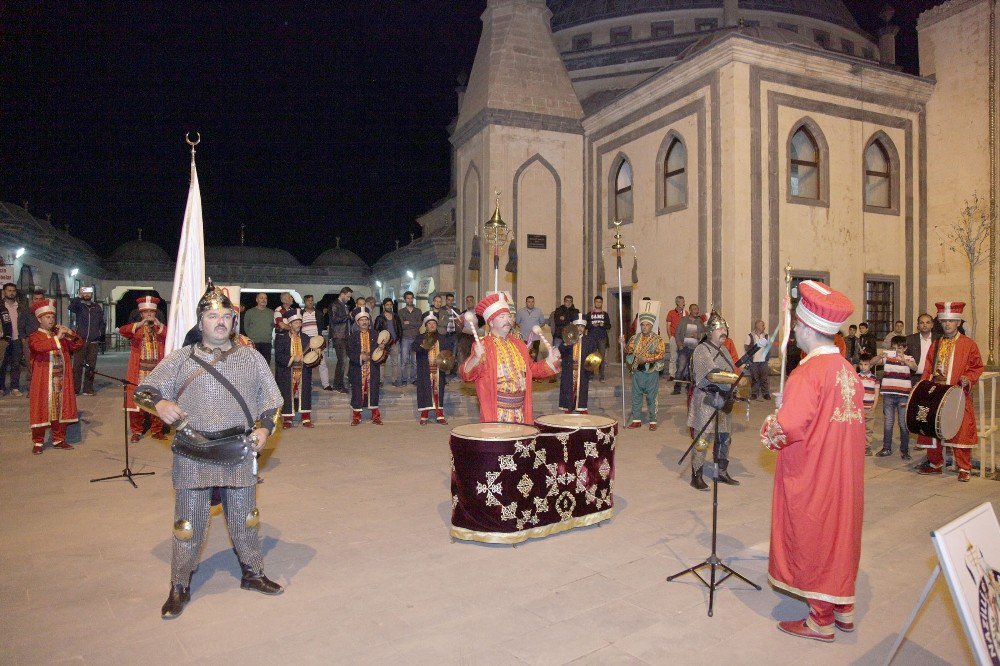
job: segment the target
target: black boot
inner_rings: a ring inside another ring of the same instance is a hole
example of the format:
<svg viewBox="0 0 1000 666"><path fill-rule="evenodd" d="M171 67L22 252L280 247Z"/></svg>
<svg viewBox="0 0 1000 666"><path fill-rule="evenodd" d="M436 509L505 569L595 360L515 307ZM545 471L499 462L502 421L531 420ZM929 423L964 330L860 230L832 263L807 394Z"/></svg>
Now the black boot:
<svg viewBox="0 0 1000 666"><path fill-rule="evenodd" d="M703 478L703 473L701 469L697 471L692 470L692 475L690 485L697 490L706 491L708 490L708 485L704 482Z"/></svg>
<svg viewBox="0 0 1000 666"><path fill-rule="evenodd" d="M170 619L179 616L190 599L190 586L185 586L179 583L171 584L170 592L167 600L162 607L161 612L161 617L165 619Z"/></svg>
<svg viewBox="0 0 1000 666"><path fill-rule="evenodd" d="M283 593L283 587L267 578L262 572L258 574L254 573L250 568L241 563L242 575L241 584L241 588L247 590L254 590L269 595L276 595Z"/></svg>
<svg viewBox="0 0 1000 666"><path fill-rule="evenodd" d="M728 473L728 468L729 460L720 460L718 463L718 481L732 486L736 486L740 485L740 482L732 478Z"/></svg>

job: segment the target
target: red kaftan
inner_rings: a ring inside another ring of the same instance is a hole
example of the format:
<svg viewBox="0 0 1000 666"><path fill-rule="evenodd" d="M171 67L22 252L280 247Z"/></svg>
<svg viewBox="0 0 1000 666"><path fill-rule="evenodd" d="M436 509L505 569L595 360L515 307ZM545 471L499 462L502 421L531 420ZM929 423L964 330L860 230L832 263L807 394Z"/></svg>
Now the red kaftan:
<svg viewBox="0 0 1000 666"><path fill-rule="evenodd" d="M142 321L121 326L118 331L121 336L131 341L131 349L126 378L135 384L139 384L142 378L151 371L152 367L144 368L141 374L140 369L144 334L149 327ZM152 326L153 340L155 347L154 358L146 360L153 366L164 357L167 328L163 325L158 333ZM139 410L134 401L133 390L128 390L127 395L127 411L138 412Z"/></svg>
<svg viewBox="0 0 1000 666"><path fill-rule="evenodd" d="M459 375L463 380L475 382L480 409L481 422L496 422L498 418L497 410L498 398L497 355L493 335L486 335L482 340L485 350L484 355L478 364L468 372L466 367L469 361L459 367ZM548 364L546 360L532 361L525 343L517 336L508 336L507 340L511 341L520 352L524 359L526 371L526 381L524 401L524 423L533 424L532 405L532 379L545 378L556 374L557 370Z"/></svg>
<svg viewBox="0 0 1000 666"><path fill-rule="evenodd" d="M953 352L945 362L947 384L958 385L961 377L966 377L969 381L969 388L966 393L965 409L962 424L957 435L946 443L957 448L974 448L978 443L978 434L971 390L980 377L984 369L984 365L978 346L974 340L960 333L956 335ZM942 341L937 339L931 344L926 357L922 379L926 380L931 379L935 366L935 354ZM924 447L935 447L937 440L921 436L918 439L918 445Z"/></svg>
<svg viewBox="0 0 1000 666"><path fill-rule="evenodd" d="M78 414L73 376L72 353L84 345L83 340L75 335L61 339L40 328L29 336L28 341L32 366L32 375L29 393L29 423L32 428L47 427L56 422L69 423L78 421ZM59 413L53 419L50 410L54 404L53 389L58 390L59 404ZM54 363L58 363L60 357L62 364L61 376L54 371Z"/></svg>
<svg viewBox="0 0 1000 666"><path fill-rule="evenodd" d="M777 419L787 439L786 445L778 452L772 503L769 578L772 585L803 597L839 604L853 604L855 599L855 584L860 558L863 512L865 446L866 442L863 409L863 389L856 371L833 344L813 351L789 376Z"/></svg>

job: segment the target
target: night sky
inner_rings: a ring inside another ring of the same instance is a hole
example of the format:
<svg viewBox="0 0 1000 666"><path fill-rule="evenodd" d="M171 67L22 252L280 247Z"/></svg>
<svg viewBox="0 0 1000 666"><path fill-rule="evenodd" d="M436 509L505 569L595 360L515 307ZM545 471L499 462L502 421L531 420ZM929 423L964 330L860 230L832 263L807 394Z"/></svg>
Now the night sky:
<svg viewBox="0 0 1000 666"><path fill-rule="evenodd" d="M414 220L449 191L449 148L446 127L456 114L456 77L472 68L485 0L403 0L396 2L341 0L334 2L21 2L0 4L0 78L5 94L0 133L3 166L0 200L23 203L40 218L51 212L55 225L65 225L105 256L142 226L144 238L175 251L188 187L188 149L182 138L191 129L203 135L197 158L208 245L237 244L241 224L247 225L247 244L283 247L307 264L338 237L369 264L420 229ZM899 59L905 70L916 74L916 16L941 0L898 1ZM876 17L880 2L845 0L863 28L874 33L882 22Z"/></svg>

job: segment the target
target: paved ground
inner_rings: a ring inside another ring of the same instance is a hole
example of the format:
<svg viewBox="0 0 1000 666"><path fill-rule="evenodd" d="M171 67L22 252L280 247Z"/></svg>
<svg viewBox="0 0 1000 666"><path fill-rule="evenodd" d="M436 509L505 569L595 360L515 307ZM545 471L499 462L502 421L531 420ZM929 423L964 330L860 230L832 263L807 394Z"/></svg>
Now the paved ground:
<svg viewBox="0 0 1000 666"><path fill-rule="evenodd" d="M162 621L158 611L168 591L172 506L168 447L148 439L133 447L132 470L157 472L139 479L138 491L122 480L91 484L90 478L117 473L123 466L120 392L104 383L97 396L80 398L85 438L75 451L30 455L25 398L0 398L0 465L5 473L0 495L4 536L0 550L0 658L3 663L179 663L221 659L231 663L653 663L878 664L915 603L936 559L927 532L984 501L1000 499L1000 484L993 481L918 478L897 458L868 460L865 533L858 587L859 630L828 646L786 636L774 629L775 621L804 616L805 604L766 587L766 563L774 456L761 448L754 435L767 407L757 402L749 423L738 418L732 469L744 485L721 489L719 551L722 558L765 588L759 592L729 581L717 596L715 618L706 617L707 591L692 577L668 584L663 578L705 558L710 546L710 495L691 490L674 464L687 443L681 436L682 406L679 397L661 397L661 431L626 431L616 448L616 517L608 523L512 547L450 542L448 535L450 512L448 429L438 426L417 427L400 406L384 426L345 427L348 412L326 393L316 429L286 431L268 452L260 494L267 574L288 588L276 599L239 589L239 570L220 515L215 514L188 610L178 620ZM966 664L972 660L946 586L939 581L896 660L900 664ZM101 356L101 369L123 371L124 355ZM551 392L540 400L551 412Z"/></svg>

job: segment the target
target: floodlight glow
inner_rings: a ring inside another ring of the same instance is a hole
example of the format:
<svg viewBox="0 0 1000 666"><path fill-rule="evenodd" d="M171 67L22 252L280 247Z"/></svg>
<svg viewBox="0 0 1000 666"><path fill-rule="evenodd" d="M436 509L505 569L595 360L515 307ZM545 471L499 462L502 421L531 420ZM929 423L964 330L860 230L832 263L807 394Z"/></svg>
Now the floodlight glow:
<svg viewBox="0 0 1000 666"><path fill-rule="evenodd" d="M22 247L17 249L15 254L15 258L19 258L23 256L24 255L26 251L24 247Z"/></svg>
<svg viewBox="0 0 1000 666"><path fill-rule="evenodd" d="M79 269L77 268L73 268L71 271L71 277L76 277L79 273Z"/></svg>
<svg viewBox="0 0 1000 666"><path fill-rule="evenodd" d="M411 279L414 277L414 273L412 271L408 270L406 272L406 276Z"/></svg>

